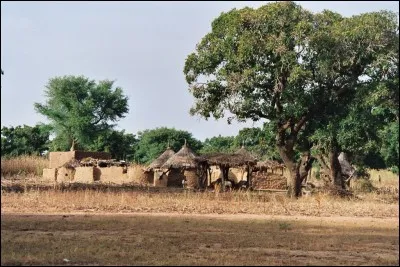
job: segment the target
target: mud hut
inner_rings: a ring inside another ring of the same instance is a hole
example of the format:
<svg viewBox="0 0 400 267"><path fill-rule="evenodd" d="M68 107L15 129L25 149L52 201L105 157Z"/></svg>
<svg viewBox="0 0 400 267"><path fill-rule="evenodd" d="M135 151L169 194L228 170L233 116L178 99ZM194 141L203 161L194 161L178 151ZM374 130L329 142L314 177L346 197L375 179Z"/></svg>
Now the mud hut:
<svg viewBox="0 0 400 267"><path fill-rule="evenodd" d="M164 163L161 168L168 171L166 171L168 174L168 179L167 186L175 186L182 187L182 182L184 179L187 188L203 188L205 183L206 167L202 163L206 162L200 157L193 152L187 144L185 139L185 142L181 149Z"/></svg>
<svg viewBox="0 0 400 267"><path fill-rule="evenodd" d="M203 155L209 165L214 165L219 167L222 172L222 190L225 191L225 182L228 178L229 170L231 168L243 167L247 168L249 174L250 172L250 168L256 164L257 160L253 156L243 153L214 153L210 154ZM251 175L248 175L248 181L250 187L251 185Z"/></svg>
<svg viewBox="0 0 400 267"><path fill-rule="evenodd" d="M171 157L176 153L168 146L166 150L148 166L147 171L151 173L153 178L151 182L156 186L167 186L167 178L165 174L161 168L164 163Z"/></svg>

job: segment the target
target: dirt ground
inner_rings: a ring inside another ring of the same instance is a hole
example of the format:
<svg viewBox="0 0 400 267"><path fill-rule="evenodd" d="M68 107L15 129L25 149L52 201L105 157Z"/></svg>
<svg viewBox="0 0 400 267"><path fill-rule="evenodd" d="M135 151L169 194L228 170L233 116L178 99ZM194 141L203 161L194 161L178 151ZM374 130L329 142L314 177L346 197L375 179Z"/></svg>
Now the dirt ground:
<svg viewBox="0 0 400 267"><path fill-rule="evenodd" d="M1 265L304 265L399 265L399 218L345 217L284 216L239 214L225 215L154 213L96 214L90 213L48 214L29 214L1 213Z"/></svg>

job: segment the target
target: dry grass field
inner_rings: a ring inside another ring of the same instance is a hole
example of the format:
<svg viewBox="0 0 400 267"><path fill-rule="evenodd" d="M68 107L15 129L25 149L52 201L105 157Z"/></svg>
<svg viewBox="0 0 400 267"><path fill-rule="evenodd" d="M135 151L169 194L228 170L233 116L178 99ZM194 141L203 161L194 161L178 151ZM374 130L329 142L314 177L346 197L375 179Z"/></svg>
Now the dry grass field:
<svg viewBox="0 0 400 267"><path fill-rule="evenodd" d="M171 216L167 214L157 215L132 214L126 215L22 215L3 214L1 221L1 265L223 265L279 265L284 266L297 265L301 266L361 265L399 266L399 224L397 219L346 218L278 217L231 215L204 215L200 216L188 215Z"/></svg>
<svg viewBox="0 0 400 267"><path fill-rule="evenodd" d="M1 196L1 265L8 265L399 265L399 176L384 170L370 170L370 180L353 183L353 196L340 197L321 192L297 199L287 198L284 192L276 193L260 191L235 191L220 193L210 191L200 192L188 191L181 188L163 188L145 187L131 184L119 185L97 183L91 184L70 183L54 185L41 179L40 172L49 163L42 159L35 165L37 159L26 157L19 161L2 161Z"/></svg>

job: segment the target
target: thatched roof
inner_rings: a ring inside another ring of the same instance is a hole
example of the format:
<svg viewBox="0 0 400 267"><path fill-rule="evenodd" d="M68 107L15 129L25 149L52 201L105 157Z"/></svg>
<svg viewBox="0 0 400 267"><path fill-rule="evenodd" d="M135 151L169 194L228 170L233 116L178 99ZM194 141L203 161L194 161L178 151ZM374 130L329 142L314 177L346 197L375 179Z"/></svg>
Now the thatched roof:
<svg viewBox="0 0 400 267"><path fill-rule="evenodd" d="M280 162L269 160L264 160L266 161L257 162L256 167L255 165L254 169L263 170L270 169L281 168L285 168L285 165L283 164L278 163Z"/></svg>
<svg viewBox="0 0 400 267"><path fill-rule="evenodd" d="M169 147L163 153L148 166L149 169L158 168L159 168L171 157L176 153Z"/></svg>
<svg viewBox="0 0 400 267"><path fill-rule="evenodd" d="M239 153L210 153L212 154L207 154L203 156L207 161L209 165L218 165L228 167L236 167L248 165L255 165L256 163L256 159L250 155L247 155Z"/></svg>
<svg viewBox="0 0 400 267"><path fill-rule="evenodd" d="M175 168L195 168L198 166L198 162L204 161L199 157L187 146L185 139L185 143L181 149L167 160L167 161L160 167L164 169Z"/></svg>
<svg viewBox="0 0 400 267"><path fill-rule="evenodd" d="M235 152L236 154L240 154L245 156L249 158L250 159L256 160L256 156L255 158L248 150L247 151L243 145L240 149Z"/></svg>

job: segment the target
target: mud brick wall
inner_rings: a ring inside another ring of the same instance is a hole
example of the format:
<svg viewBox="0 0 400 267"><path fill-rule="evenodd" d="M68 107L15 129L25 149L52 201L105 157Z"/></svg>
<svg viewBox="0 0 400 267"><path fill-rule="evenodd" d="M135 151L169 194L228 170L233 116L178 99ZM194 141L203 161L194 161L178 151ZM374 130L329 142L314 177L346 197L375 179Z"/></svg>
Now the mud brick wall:
<svg viewBox="0 0 400 267"><path fill-rule="evenodd" d="M48 181L54 181L52 182L56 181L57 169L55 168L44 168L43 171L43 180Z"/></svg>
<svg viewBox="0 0 400 267"><path fill-rule="evenodd" d="M114 166L110 166L112 167L108 167L100 168L96 167L97 170L99 170L100 180L101 182L106 183L114 183L119 184L128 183L129 181L127 172L126 168L122 167Z"/></svg>
<svg viewBox="0 0 400 267"><path fill-rule="evenodd" d="M87 183L92 183L94 180L94 168L96 168L92 166L90 167L77 167L75 170L74 178L74 182Z"/></svg>
<svg viewBox="0 0 400 267"><path fill-rule="evenodd" d="M277 174L263 171L259 171L257 172L253 172L252 175L252 180L253 188L256 189L275 189L286 190L287 182L287 178L284 176Z"/></svg>
<svg viewBox="0 0 400 267"><path fill-rule="evenodd" d="M65 168L66 167L62 167L57 169L57 176L56 181L59 182L72 182L74 179L75 169Z"/></svg>

